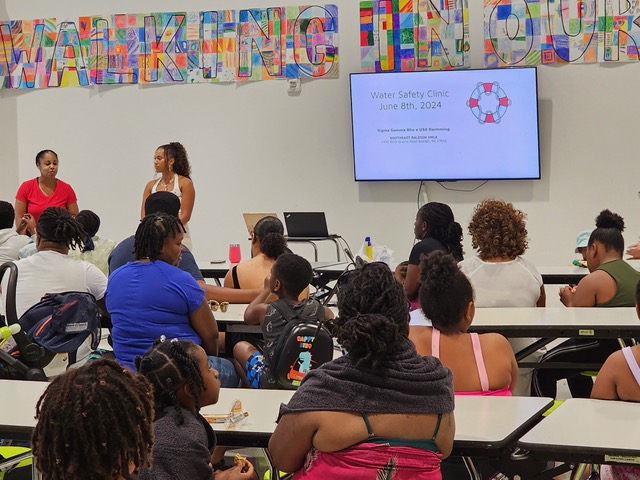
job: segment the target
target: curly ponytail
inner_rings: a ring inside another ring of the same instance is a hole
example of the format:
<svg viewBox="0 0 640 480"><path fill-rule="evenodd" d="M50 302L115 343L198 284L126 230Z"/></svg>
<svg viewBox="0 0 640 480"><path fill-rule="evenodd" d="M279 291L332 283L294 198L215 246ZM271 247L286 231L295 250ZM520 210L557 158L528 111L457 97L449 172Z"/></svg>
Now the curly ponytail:
<svg viewBox="0 0 640 480"><path fill-rule="evenodd" d="M171 143L160 146L164 151L166 159L174 159L173 170L179 175L190 178L191 169L186 150L182 144L178 142L171 142Z"/></svg>

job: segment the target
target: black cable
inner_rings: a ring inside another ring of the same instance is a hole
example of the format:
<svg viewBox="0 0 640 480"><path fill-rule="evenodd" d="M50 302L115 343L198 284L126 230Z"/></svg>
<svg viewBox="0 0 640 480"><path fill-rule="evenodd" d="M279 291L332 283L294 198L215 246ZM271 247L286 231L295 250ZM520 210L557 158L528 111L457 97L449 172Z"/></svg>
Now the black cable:
<svg viewBox="0 0 640 480"><path fill-rule="evenodd" d="M420 196L422 189L424 181L425 180L421 181L419 187L417 197L417 202L418 210L421 206L420 201Z"/></svg>
<svg viewBox="0 0 640 480"><path fill-rule="evenodd" d="M451 191L464 192L473 192L475 191L487 183L490 180L486 180L474 188L472 189L458 189L448 188L444 186L442 182L439 181L437 182L443 189Z"/></svg>

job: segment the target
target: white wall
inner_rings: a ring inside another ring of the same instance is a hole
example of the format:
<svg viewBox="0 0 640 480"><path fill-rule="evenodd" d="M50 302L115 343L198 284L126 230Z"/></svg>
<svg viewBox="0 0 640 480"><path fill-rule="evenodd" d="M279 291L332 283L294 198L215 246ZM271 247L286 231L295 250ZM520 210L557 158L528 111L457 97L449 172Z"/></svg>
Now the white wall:
<svg viewBox="0 0 640 480"><path fill-rule="evenodd" d="M191 227L196 256L203 260L226 257L228 243L243 242L243 256L249 253L242 211L325 210L331 231L343 235L355 249L366 234L395 250L397 260L407 257L412 243L412 226L417 206L418 183L357 183L353 182L348 74L360 70L357 0L334 0L339 7L340 78L335 80L305 80L300 97L288 97L285 82L267 81L248 84L99 87L0 92L0 154L3 174L0 180L2 198L12 198L19 181L12 172L18 169L20 182L36 175L32 157L42 148L53 148L61 157L60 177L74 186L81 207L95 210L103 220L102 236L119 239L135 231L143 187L153 175L152 155L156 146L173 140L181 141L190 153L197 196ZM640 235L636 149L639 64L539 67L542 181L492 181L471 193L447 191L433 181L426 184L427 199L450 203L465 231L474 204L488 196L506 199L528 213L529 257L539 265L567 265L572 258L576 232L593 226L593 219L602 208L609 208L626 218L628 242ZM6 12L0 14L16 20L55 16L60 20L85 14L262 7L305 4L299 0L262 0L213 2L157 0L122 1L70 0L63 2L6 0ZM470 3L471 67L482 68L482 2L474 0ZM479 182L446 183L447 188L471 189ZM331 260L334 250L330 245L322 246L321 259ZM293 246L296 251L311 254L310 247ZM467 254L471 252L469 239L465 238Z"/></svg>

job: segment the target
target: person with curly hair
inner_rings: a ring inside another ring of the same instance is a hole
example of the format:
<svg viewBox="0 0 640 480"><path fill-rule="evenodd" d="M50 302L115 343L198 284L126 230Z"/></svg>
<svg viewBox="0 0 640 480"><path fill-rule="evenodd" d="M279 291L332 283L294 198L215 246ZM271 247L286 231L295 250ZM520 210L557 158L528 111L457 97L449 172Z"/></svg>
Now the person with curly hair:
<svg viewBox="0 0 640 480"><path fill-rule="evenodd" d="M459 263L460 269L469 279L475 292L475 306L479 308L488 307L544 307L546 303L545 291L542 278L536 267L522 256L528 247L525 214L510 203L495 199L485 199L475 207L468 229L472 240L472 246L477 252L476 256L470 257ZM520 369L517 387L513 394L529 396L533 369ZM516 353L531 344L536 339L530 338L512 338L509 342ZM527 357L525 361L538 362L546 351L540 350Z"/></svg>
<svg viewBox="0 0 640 480"><path fill-rule="evenodd" d="M404 287L407 296L411 303L411 310L419 307L418 303L420 262L422 256L428 256L432 251L441 250L450 254L458 261L463 260L462 237L462 229L459 223L455 221L453 212L448 205L437 202L430 202L425 204L418 210L414 224L414 231L415 239L419 241L413 247L409 257Z"/></svg>
<svg viewBox="0 0 640 480"><path fill-rule="evenodd" d="M70 369L53 380L37 403L36 410L37 423L31 438L33 454L36 460L35 464L44 480L81 480L89 478L93 480L127 480L137 478L136 473L141 469L149 466L153 442L154 403L152 386L144 377L134 374L112 360L99 359L76 369Z"/></svg>
<svg viewBox="0 0 640 480"><path fill-rule="evenodd" d="M295 472L294 479L360 478L385 478L423 480L441 479L440 461L451 453L455 428L453 386L451 372L434 357L419 355L409 338L409 309L404 291L386 264L374 261L354 270L338 291L338 306L340 314L335 327L338 341L348 353L309 372L288 404L281 407L278 425L270 439L269 450L276 467L283 471Z"/></svg>
<svg viewBox="0 0 640 480"><path fill-rule="evenodd" d="M600 212L596 220L596 229L591 233L586 251L587 264L590 274L586 276L575 286L569 285L560 289L560 299L566 307L628 307L635 306L635 291L640 277L640 273L623 260L624 240L622 233L624 226L623 218L607 209ZM541 360L545 362L604 363L608 356L619 349L619 342L615 339L596 339L590 340L570 339L548 352ZM556 381L566 378L573 398L589 398L593 387L592 378L581 375L581 369L540 369L535 372L532 390L536 395L555 397L557 390Z"/></svg>
<svg viewBox="0 0 640 480"><path fill-rule="evenodd" d="M154 171L162 176L157 180L152 180L147 183L144 190L141 209L141 219L146 216L145 203L148 196L155 192L166 191L173 193L180 199L181 203L179 218L185 229L184 244L191 250L193 249L188 224L191 218L195 200L195 191L191 176L191 168L186 150L180 142L171 142L157 148L154 155Z"/></svg>

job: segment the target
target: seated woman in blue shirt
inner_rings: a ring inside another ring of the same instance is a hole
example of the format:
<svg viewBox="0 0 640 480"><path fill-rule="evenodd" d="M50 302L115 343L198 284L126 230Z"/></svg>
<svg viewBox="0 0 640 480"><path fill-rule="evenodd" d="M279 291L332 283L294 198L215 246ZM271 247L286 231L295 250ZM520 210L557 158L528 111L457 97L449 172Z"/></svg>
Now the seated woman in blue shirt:
<svg viewBox="0 0 640 480"><path fill-rule="evenodd" d="M161 337L190 340L202 347L208 355L211 366L219 371L222 387L238 387L239 379L231 362L217 357L219 333L215 319L205 299L204 292L192 276L176 267L181 258L184 229L178 218L162 213L149 215L142 220L135 234L135 262L128 263L114 271L110 276L106 294L106 303L113 325L112 333L114 352L117 360L133 370L133 359L150 348L155 340Z"/></svg>

